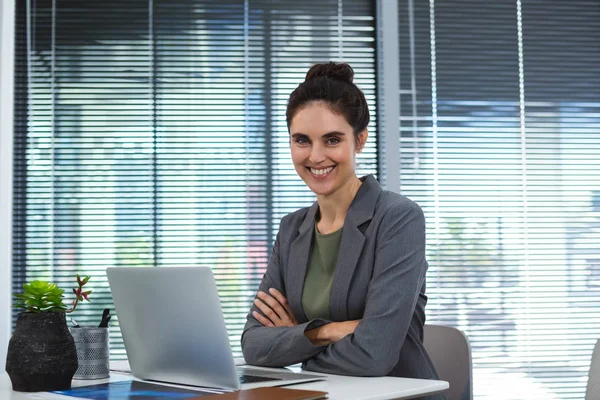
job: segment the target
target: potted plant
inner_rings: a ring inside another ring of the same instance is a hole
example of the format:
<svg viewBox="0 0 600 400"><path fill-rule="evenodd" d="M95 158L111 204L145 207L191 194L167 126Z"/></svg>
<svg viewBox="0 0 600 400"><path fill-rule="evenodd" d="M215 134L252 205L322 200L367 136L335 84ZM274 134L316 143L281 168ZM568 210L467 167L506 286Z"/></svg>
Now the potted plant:
<svg viewBox="0 0 600 400"><path fill-rule="evenodd" d="M63 302L63 291L56 284L38 280L23 285L23 293L16 294L15 307L24 309L18 316L14 333L9 342L6 364L6 370L12 382L12 386L14 391L32 392L70 389L71 381L78 366L77 355L74 340L68 329L66 321L66 314L74 311L79 301L87 300L91 290L84 291L83 286L90 280L89 276L82 279L77 275L78 288L73 290L75 297L69 309Z"/></svg>

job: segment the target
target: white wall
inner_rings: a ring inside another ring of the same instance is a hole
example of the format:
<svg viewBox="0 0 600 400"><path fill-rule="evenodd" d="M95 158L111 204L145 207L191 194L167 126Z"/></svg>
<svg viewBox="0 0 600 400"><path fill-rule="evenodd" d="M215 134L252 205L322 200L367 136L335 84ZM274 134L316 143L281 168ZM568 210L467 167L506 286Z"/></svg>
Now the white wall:
<svg viewBox="0 0 600 400"><path fill-rule="evenodd" d="M11 286L12 244L12 194L13 146L13 91L14 85L13 81L14 73L14 16L15 4L14 0L0 0L0 368L0 375L4 370L7 346L10 335L11 313Z"/></svg>

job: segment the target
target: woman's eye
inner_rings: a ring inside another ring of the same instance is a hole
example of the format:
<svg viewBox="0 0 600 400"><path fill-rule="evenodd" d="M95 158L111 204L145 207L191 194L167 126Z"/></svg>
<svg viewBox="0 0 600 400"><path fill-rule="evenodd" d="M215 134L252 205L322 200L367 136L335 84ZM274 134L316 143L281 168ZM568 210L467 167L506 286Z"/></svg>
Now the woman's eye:
<svg viewBox="0 0 600 400"><path fill-rule="evenodd" d="M339 143L340 141L340 139L336 137L332 137L328 139L327 142L330 145L334 145Z"/></svg>
<svg viewBox="0 0 600 400"><path fill-rule="evenodd" d="M308 144L308 139L304 137L297 137L295 140L296 143L301 144Z"/></svg>

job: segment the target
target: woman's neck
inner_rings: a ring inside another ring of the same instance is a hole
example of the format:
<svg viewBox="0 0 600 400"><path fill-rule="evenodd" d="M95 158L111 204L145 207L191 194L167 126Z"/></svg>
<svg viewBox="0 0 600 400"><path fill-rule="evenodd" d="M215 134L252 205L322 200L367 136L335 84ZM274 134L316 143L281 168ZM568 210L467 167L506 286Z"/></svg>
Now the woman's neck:
<svg viewBox="0 0 600 400"><path fill-rule="evenodd" d="M343 226L348 210L358 191L362 183L356 176L349 180L345 185L339 188L336 192L326 196L317 196L319 207L320 217L317 223L317 228L320 233L325 234L337 231Z"/></svg>

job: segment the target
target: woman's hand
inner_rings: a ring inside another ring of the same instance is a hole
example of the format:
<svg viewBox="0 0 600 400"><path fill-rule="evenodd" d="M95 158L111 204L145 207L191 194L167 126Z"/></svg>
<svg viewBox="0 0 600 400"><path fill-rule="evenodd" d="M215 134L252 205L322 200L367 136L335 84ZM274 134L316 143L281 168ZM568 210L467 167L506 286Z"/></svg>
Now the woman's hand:
<svg viewBox="0 0 600 400"><path fill-rule="evenodd" d="M298 324L290 308L287 299L277 290L272 287L269 291L270 295L261 291L258 292L257 299L253 300L256 306L263 314L253 310L252 314L262 325L271 327L288 326L294 326Z"/></svg>
<svg viewBox="0 0 600 400"><path fill-rule="evenodd" d="M305 336L310 340L313 345L320 346L328 345L336 342L353 333L360 322L360 320L349 320L351 321L337 322L333 322L314 329L309 330L305 332Z"/></svg>

